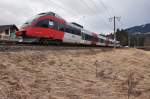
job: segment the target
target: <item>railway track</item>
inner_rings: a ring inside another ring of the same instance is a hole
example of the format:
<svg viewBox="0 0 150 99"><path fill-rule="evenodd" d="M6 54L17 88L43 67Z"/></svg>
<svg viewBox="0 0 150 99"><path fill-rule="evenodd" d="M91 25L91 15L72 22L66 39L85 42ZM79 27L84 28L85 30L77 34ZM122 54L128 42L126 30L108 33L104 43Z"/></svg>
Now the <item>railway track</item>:
<svg viewBox="0 0 150 99"><path fill-rule="evenodd" d="M75 50L90 49L99 49L106 50L110 49L109 50L113 48L100 47L92 46L73 45L64 45L66 44L58 45L42 45L28 44L0 44L0 52L15 52L19 51L32 50L39 51L54 50Z"/></svg>

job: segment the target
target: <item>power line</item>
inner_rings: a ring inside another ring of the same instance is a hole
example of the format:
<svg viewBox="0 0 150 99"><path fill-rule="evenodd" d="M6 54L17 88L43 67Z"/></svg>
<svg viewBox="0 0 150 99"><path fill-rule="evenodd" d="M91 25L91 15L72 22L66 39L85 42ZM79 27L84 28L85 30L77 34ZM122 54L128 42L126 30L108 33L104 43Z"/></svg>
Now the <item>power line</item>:
<svg viewBox="0 0 150 99"><path fill-rule="evenodd" d="M71 10L70 11L75 13L75 16L79 17L78 16L80 15L80 11L76 8L74 10L74 7L70 6L72 7L66 7Z"/></svg>
<svg viewBox="0 0 150 99"><path fill-rule="evenodd" d="M61 5L55 2L53 1L55 0L48 0L46 1L51 1L51 3L52 3L60 8L62 8L60 9L64 11L68 14L71 14L72 12L72 16L76 17L77 18L82 18L78 16L80 16L80 15L76 9L77 13L75 12L73 8L71 8L72 10L69 9L69 10ZM83 16L82 15L82 17L83 17Z"/></svg>
<svg viewBox="0 0 150 99"><path fill-rule="evenodd" d="M101 4L108 14L110 16L112 16L107 7L102 0L98 0L100 4Z"/></svg>
<svg viewBox="0 0 150 99"><path fill-rule="evenodd" d="M108 14L109 15L111 16L113 14L113 15L117 15L116 12L114 11L114 8L112 6L111 9L112 11L109 10L108 8L102 0L98 0L100 4L104 7L104 9L106 9L107 12ZM116 25L120 28L122 27L122 25L123 24L122 21L120 21L120 19L121 17L118 17L118 19L117 19L118 21L117 22ZM119 24L119 21L120 21L120 24ZM110 13L111 11L112 13ZM121 24L121 25L120 24Z"/></svg>
<svg viewBox="0 0 150 99"><path fill-rule="evenodd" d="M74 12L63 7L59 4L55 2L53 1L55 0L47 0L49 3L49 1L55 5L56 5L60 8L62 8L60 9L67 13L71 14L72 13L72 17L73 16L75 15L76 17L76 13L73 13L72 12Z"/></svg>
<svg viewBox="0 0 150 99"><path fill-rule="evenodd" d="M94 0L91 0L91 1L95 6L98 10L99 8L97 4L96 4ZM108 25L106 21L104 22L111 28L110 24ZM105 3L101 3L104 5L102 6L105 6L106 10L107 10L106 6L104 4ZM108 16L111 17L111 16L108 12ZM107 15L106 14L106 16L107 16Z"/></svg>
<svg viewBox="0 0 150 99"><path fill-rule="evenodd" d="M83 2L88 8L88 9L92 10L90 11L95 13L103 19L105 24L110 28L111 28L110 24L107 23L109 22L105 22L107 21L103 18L105 17L102 17L100 13L96 12L96 11L89 7L88 3L83 0L82 0ZM94 1L92 1L91 4L95 4L94 5L98 10L99 8L97 5L97 3L96 5Z"/></svg>
<svg viewBox="0 0 150 99"><path fill-rule="evenodd" d="M85 0L82 0L83 4L85 4L90 11L94 14L97 14L95 12L88 4Z"/></svg>
<svg viewBox="0 0 150 99"><path fill-rule="evenodd" d="M98 4L94 4L96 3L92 0L91 1L96 8L98 9L100 8L96 5Z"/></svg>
<svg viewBox="0 0 150 99"><path fill-rule="evenodd" d="M76 13L73 11L69 10L66 8L65 8L61 5L55 2L53 1L55 0L47 0L49 3L49 1L58 7L62 9L60 10L64 10L63 11L70 14L71 12L73 17L74 15L76 18L80 18L79 17L80 14ZM72 8L72 10L73 10L73 9ZM73 12L73 13L72 14L72 12Z"/></svg>
<svg viewBox="0 0 150 99"><path fill-rule="evenodd" d="M60 9L66 12L66 10L69 14L72 13L72 15L77 17L78 18L80 14L74 12L74 10L67 9L62 6L61 5L57 3L52 0L48 0L48 1L52 1L50 2L53 3L53 4L58 6L56 7L62 8ZM102 17L99 13L92 9L89 5L85 0L81 0L85 3L82 4L85 4L86 8L88 8L88 10L94 14L99 14L97 15L103 18L105 17ZM105 19L104 23L105 21L105 24L109 26L110 27L106 21ZM94 5L96 5L94 2L93 0ZM96 7L98 8L97 5Z"/></svg>
<svg viewBox="0 0 150 99"><path fill-rule="evenodd" d="M109 14L110 12L104 2L101 0L100 1L98 0L100 3L101 1L101 3L103 6L108 12ZM115 11L113 7L110 6L112 14L114 15L118 15ZM118 22L117 20L119 26L121 27L120 28L123 26L123 23L124 25L123 21L120 21L120 24L122 25L120 25L119 24L119 20ZM121 18L121 17L120 16L120 18Z"/></svg>
<svg viewBox="0 0 150 99"><path fill-rule="evenodd" d="M118 29L120 30L121 28L121 26L118 21L116 22L117 28Z"/></svg>
<svg viewBox="0 0 150 99"><path fill-rule="evenodd" d="M110 6L111 11L113 14L114 15L118 15L115 11L113 7Z"/></svg>

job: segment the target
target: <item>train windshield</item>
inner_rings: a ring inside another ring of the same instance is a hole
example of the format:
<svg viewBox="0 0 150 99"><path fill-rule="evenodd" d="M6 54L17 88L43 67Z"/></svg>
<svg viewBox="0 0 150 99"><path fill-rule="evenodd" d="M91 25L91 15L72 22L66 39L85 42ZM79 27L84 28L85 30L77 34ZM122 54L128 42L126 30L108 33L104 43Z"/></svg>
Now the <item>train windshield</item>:
<svg viewBox="0 0 150 99"><path fill-rule="evenodd" d="M37 15L33 17L32 17L24 23L22 27L27 27L25 26L31 25L32 22L37 21L35 20L43 15Z"/></svg>

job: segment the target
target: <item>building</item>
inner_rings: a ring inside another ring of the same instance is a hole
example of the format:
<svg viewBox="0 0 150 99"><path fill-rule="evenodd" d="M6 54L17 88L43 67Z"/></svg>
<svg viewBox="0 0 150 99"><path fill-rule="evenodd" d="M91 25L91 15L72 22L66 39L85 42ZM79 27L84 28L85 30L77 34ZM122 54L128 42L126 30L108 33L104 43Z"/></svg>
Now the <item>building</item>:
<svg viewBox="0 0 150 99"><path fill-rule="evenodd" d="M146 36L148 37L145 37L144 44L144 46L149 47L150 47L150 36Z"/></svg>
<svg viewBox="0 0 150 99"><path fill-rule="evenodd" d="M17 41L18 39L16 36L16 31L18 31L18 27L17 29L16 25L1 25L0 28L0 41Z"/></svg>
<svg viewBox="0 0 150 99"><path fill-rule="evenodd" d="M132 35L132 39L133 37L136 38L136 43L133 45L140 46L141 46L141 44L139 44L141 41L142 40L142 46L145 47L150 47L150 32L146 33L135 33Z"/></svg>

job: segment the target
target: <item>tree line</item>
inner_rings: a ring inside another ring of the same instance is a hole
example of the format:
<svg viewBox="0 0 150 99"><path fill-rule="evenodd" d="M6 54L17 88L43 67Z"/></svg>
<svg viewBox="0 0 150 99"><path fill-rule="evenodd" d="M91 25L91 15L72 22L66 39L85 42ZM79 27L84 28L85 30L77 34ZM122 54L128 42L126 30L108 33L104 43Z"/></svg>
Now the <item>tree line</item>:
<svg viewBox="0 0 150 99"><path fill-rule="evenodd" d="M132 35L132 33L128 33L128 32L122 29L120 30L121 29L117 29L116 34L116 40L121 42L119 43L123 46L128 46L132 47L139 46L144 46L144 38L143 37L135 36L137 35ZM106 35L106 36L112 39L114 39L114 33L110 33L112 34Z"/></svg>

